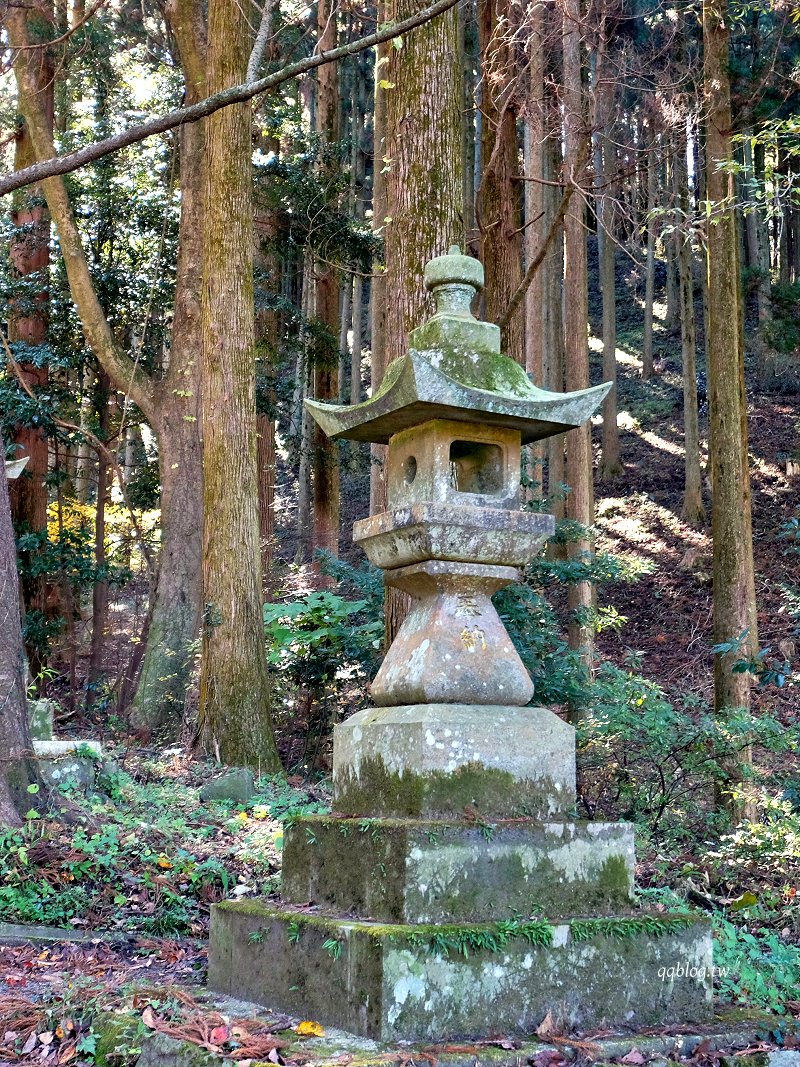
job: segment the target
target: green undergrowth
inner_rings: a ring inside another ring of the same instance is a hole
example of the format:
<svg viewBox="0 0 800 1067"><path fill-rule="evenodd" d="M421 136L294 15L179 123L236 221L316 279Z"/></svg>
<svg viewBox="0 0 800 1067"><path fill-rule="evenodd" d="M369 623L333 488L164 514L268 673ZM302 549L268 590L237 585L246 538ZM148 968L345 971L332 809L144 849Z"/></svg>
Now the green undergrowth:
<svg viewBox="0 0 800 1067"><path fill-rule="evenodd" d="M199 766L193 785L164 765L132 764L133 774L118 770L98 775L94 793L86 798L66 784L62 794L55 793L52 814L41 818L31 809L22 829L0 830L0 921L107 929L135 929L138 933L165 936L205 934L211 904L231 894L240 885L249 893L268 893L276 888L284 819L297 814L311 814L327 810L325 804L279 778L261 780L259 793L247 805L224 802L200 802L197 786L212 768ZM64 795L65 807L59 811L59 795Z"/></svg>
<svg viewBox="0 0 800 1067"><path fill-rule="evenodd" d="M796 1014L800 1001L800 946L791 939L789 927L777 932L765 926L754 894L745 894L740 898L708 912L712 923L715 991L721 1001L736 1006L762 1010L781 1015ZM662 888L636 891L643 906L667 908L672 912L687 909L686 899L671 888Z"/></svg>

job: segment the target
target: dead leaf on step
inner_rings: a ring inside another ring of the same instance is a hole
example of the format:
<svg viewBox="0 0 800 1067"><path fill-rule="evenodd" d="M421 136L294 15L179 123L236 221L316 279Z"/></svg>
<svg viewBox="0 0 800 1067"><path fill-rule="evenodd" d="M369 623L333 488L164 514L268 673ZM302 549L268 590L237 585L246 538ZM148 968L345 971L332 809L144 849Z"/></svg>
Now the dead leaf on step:
<svg viewBox="0 0 800 1067"><path fill-rule="evenodd" d="M637 1048L633 1047L624 1057L621 1058L621 1063L629 1065L632 1067L639 1067L646 1061L643 1055Z"/></svg>
<svg viewBox="0 0 800 1067"><path fill-rule="evenodd" d="M545 1017L536 1030L537 1037L545 1038L556 1032L553 1020L552 1014L549 1010Z"/></svg>

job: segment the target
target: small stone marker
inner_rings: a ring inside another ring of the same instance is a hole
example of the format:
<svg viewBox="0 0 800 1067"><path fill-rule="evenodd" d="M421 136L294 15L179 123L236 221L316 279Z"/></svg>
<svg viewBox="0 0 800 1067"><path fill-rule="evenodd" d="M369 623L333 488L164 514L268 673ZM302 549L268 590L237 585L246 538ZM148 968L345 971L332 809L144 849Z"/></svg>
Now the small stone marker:
<svg viewBox="0 0 800 1067"><path fill-rule="evenodd" d="M601 402L609 385L565 395L538 390L514 361L501 354L499 328L473 319L469 307L484 278L480 262L453 251L428 263L424 277L437 302L434 318L410 334L408 355L392 363L373 398L352 407L305 402L329 436L388 443L388 511L355 523L354 539L384 572L387 584L410 592L414 602L370 689L374 705L334 728L334 815L297 818L285 829L281 903L227 901L212 908L208 984L217 990L380 1040L437 1040L534 1031L548 1015L558 1027L636 1026L702 1020L710 1015L712 966L710 924L705 918L646 913L632 907L634 852L632 826L575 820L575 730L548 709L528 707L534 687L490 599L493 593L515 579L554 529L553 517L520 511L519 481L521 445L582 425Z"/></svg>
<svg viewBox="0 0 800 1067"><path fill-rule="evenodd" d="M54 701L47 699L29 699L27 703L29 723L31 738L36 741L48 741L53 739L54 733L54 715L57 705Z"/></svg>
<svg viewBox="0 0 800 1067"><path fill-rule="evenodd" d="M220 776L212 779L200 789L200 799L204 801L213 800L222 800L243 803L249 802L256 792L252 771L247 768L232 768Z"/></svg>

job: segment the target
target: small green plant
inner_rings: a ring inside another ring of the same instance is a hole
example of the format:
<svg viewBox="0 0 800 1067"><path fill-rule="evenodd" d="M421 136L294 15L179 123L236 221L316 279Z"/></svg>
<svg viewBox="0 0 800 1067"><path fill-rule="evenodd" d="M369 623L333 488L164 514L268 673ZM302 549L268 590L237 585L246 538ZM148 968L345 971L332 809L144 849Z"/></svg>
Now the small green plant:
<svg viewBox="0 0 800 1067"><path fill-rule="evenodd" d="M323 943L323 948L334 960L338 960L342 953L342 942L335 938L328 938Z"/></svg>
<svg viewBox="0 0 800 1067"><path fill-rule="evenodd" d="M287 939L292 944L297 944L300 940L302 932L302 925L297 921L294 920L289 922L287 929Z"/></svg>
<svg viewBox="0 0 800 1067"><path fill-rule="evenodd" d="M762 929L750 931L737 926L721 915L714 915L714 947L715 965L718 970L719 995L732 1003L757 1007L782 1015L788 1012L787 1002L795 1000L800 983L800 947L782 940L776 933Z"/></svg>

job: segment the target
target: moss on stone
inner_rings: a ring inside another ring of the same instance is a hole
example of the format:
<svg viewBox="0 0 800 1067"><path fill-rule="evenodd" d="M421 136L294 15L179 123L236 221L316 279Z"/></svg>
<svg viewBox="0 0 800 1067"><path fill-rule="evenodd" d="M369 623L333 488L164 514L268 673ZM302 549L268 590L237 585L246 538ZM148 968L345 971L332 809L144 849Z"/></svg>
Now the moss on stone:
<svg viewBox="0 0 800 1067"><path fill-rule="evenodd" d="M104 1014L96 1017L92 1023L92 1031L97 1037L94 1055L94 1063L99 1067L117 1067L117 1065L130 1059L132 1054L145 1034L140 1017L131 1013L119 1015Z"/></svg>
<svg viewBox="0 0 800 1067"><path fill-rule="evenodd" d="M473 820L365 819L312 816L300 818L286 831L283 855L283 899L297 903L312 900L341 912L392 922L476 922L533 913L563 916L616 914L630 905L633 855L629 831L615 824L589 829L585 822L544 824L526 819L482 824ZM342 830L354 849L351 863L341 864Z"/></svg>
<svg viewBox="0 0 800 1067"><path fill-rule="evenodd" d="M404 773L400 774L388 770L381 759L361 760L357 776L339 777L335 783L335 807L337 812L348 816L415 817L427 815L446 819L450 815L461 816L465 810L474 809L488 818L546 817L550 815L551 798L557 794L556 784L548 780L521 781L510 772L487 767L477 762L463 765L453 772Z"/></svg>

